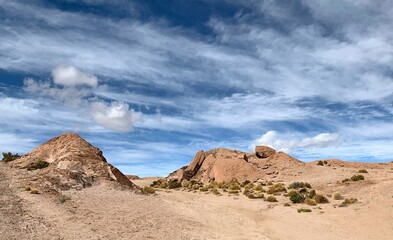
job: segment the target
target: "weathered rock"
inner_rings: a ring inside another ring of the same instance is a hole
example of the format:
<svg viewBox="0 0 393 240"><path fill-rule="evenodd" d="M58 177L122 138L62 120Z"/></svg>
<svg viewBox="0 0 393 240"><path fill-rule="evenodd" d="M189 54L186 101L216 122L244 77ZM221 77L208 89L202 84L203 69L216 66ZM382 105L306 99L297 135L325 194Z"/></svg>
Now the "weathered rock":
<svg viewBox="0 0 393 240"><path fill-rule="evenodd" d="M274 149L266 146L256 146L255 149L255 153L257 157L262 158L267 158L275 154L277 152Z"/></svg>
<svg viewBox="0 0 393 240"><path fill-rule="evenodd" d="M31 182L27 184L35 184L37 188L41 187L43 190L54 191L58 191L72 189L80 189L97 184L111 181L120 186L132 189L139 189L131 181L116 168L107 162L99 149L93 146L78 135L74 133L67 133L52 139L36 148L30 153L25 155L11 163L12 167L25 169L32 164L38 161L45 161L50 164L46 168L30 171L28 171L28 177L25 179Z"/></svg>
<svg viewBox="0 0 393 240"><path fill-rule="evenodd" d="M203 162L205 158L205 154L203 150L200 150L195 156L191 163L188 166L184 171L183 176L184 179L190 180L197 172L202 165Z"/></svg>

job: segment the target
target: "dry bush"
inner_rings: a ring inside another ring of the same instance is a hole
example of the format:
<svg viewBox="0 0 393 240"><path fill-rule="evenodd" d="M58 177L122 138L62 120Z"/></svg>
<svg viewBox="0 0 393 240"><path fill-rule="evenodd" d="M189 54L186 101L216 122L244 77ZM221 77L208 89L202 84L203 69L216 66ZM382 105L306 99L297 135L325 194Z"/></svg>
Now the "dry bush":
<svg viewBox="0 0 393 240"><path fill-rule="evenodd" d="M146 186L143 188L143 192L149 194L154 194L155 192L154 188Z"/></svg>
<svg viewBox="0 0 393 240"><path fill-rule="evenodd" d="M301 208L297 210L298 213L307 212L312 212L312 210L310 209L305 208Z"/></svg>
<svg viewBox="0 0 393 240"><path fill-rule="evenodd" d="M362 175L355 175L351 177L351 181L357 181L364 180L364 176Z"/></svg>
<svg viewBox="0 0 393 240"><path fill-rule="evenodd" d="M365 169L362 169L357 172L359 173L367 173L369 172Z"/></svg>
<svg viewBox="0 0 393 240"><path fill-rule="evenodd" d="M32 170L42 169L48 167L49 165L49 163L45 161L39 160L39 161L32 163L28 166L27 170L31 171Z"/></svg>
<svg viewBox="0 0 393 240"><path fill-rule="evenodd" d="M341 200L342 199L342 195L338 192L334 192L336 193L333 193L333 198L336 200Z"/></svg>
<svg viewBox="0 0 393 240"><path fill-rule="evenodd" d="M325 203L329 203L329 202L328 198L322 195L318 194L314 196L313 199L314 199L316 203L323 203L321 204Z"/></svg>
<svg viewBox="0 0 393 240"><path fill-rule="evenodd" d="M266 199L266 201L271 202L277 202L277 201L276 197L272 196L268 196Z"/></svg>
<svg viewBox="0 0 393 240"><path fill-rule="evenodd" d="M305 199L305 197L297 191L295 190L293 190L288 193L289 198L292 203L303 203Z"/></svg>
<svg viewBox="0 0 393 240"><path fill-rule="evenodd" d="M310 206L316 206L317 204L315 200L314 199L306 198L305 201L306 204Z"/></svg>

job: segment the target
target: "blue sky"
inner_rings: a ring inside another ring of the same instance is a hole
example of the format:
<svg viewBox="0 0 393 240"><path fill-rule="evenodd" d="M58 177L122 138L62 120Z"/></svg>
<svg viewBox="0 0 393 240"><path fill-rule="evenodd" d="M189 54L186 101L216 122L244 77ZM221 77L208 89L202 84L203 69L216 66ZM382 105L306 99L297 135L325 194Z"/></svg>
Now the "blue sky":
<svg viewBox="0 0 393 240"><path fill-rule="evenodd" d="M197 150L223 147L251 151L256 144L268 145L287 152L305 161L324 158L337 158L355 161L375 161L384 162L393 160L393 77L393 4L389 1L348 0L334 1L261 1L211 0L191 1L61 0L0 1L0 112L0 151L26 153L45 141L64 132L74 131L102 150L109 161L126 173L141 175L165 175L189 162Z"/></svg>

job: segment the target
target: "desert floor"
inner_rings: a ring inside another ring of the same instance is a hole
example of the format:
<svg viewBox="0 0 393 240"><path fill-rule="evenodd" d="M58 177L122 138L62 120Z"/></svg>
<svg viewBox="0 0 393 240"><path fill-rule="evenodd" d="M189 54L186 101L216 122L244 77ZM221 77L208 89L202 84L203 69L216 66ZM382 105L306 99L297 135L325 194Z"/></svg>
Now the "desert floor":
<svg viewBox="0 0 393 240"><path fill-rule="evenodd" d="M309 181L318 192L328 195L338 190L346 197L357 197L359 202L347 207L336 207L343 201L330 199L330 204L320 204L314 207L299 204L288 207L282 205L289 200L283 196L278 196L278 203L271 203L258 199L249 199L242 195L236 196L215 196L211 194L189 192L180 190L158 190L155 195L147 196L124 190L113 189L109 186L96 186L79 191L67 191L62 193L72 199L64 203L60 203L57 197L45 194L32 194L22 189L19 170L11 169L5 164L0 162L0 239L8 240L13 239L358 239L393 239L393 170L391 165L382 169L371 169L365 176L367 180L343 184L336 182L353 175L357 170L346 167L329 167L311 166L308 172L291 181ZM312 213L297 213L299 207L306 207L312 209ZM134 181L137 185L147 185L152 179ZM282 178L284 182L289 183L288 179Z"/></svg>

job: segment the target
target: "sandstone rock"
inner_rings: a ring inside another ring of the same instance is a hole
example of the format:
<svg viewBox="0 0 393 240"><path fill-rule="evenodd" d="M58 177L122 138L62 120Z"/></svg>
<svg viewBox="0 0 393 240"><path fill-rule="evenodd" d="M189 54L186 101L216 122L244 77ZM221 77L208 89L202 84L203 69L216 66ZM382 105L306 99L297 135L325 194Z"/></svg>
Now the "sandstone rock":
<svg viewBox="0 0 393 240"><path fill-rule="evenodd" d="M195 156L191 163L188 166L184 171L183 178L190 180L197 172L202 165L203 162L205 158L205 154L203 150L200 150Z"/></svg>
<svg viewBox="0 0 393 240"><path fill-rule="evenodd" d="M271 156L277 152L272 148L265 146L256 146L255 149L255 153L257 157L262 158L267 158Z"/></svg>

